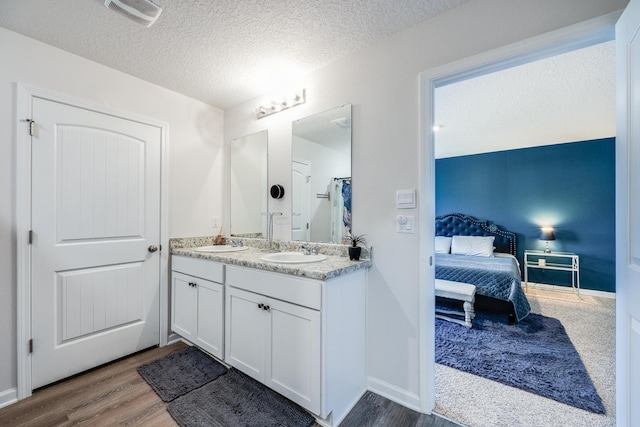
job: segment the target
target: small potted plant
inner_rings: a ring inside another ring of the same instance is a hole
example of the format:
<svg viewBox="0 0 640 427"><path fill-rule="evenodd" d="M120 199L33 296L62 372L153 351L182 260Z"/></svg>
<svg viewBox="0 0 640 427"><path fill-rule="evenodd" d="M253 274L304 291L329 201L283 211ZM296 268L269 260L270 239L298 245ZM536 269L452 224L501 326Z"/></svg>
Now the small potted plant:
<svg viewBox="0 0 640 427"><path fill-rule="evenodd" d="M366 244L366 240L364 235L358 235L350 234L345 238L345 242L350 245L348 249L350 260L359 260L360 258L362 248L358 245L362 244Z"/></svg>

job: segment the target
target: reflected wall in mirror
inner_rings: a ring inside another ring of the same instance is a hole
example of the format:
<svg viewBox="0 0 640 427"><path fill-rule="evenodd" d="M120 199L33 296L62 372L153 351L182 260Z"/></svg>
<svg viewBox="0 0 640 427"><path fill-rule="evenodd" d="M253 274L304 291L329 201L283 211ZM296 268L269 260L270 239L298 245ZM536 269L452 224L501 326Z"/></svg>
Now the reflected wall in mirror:
<svg viewBox="0 0 640 427"><path fill-rule="evenodd" d="M350 234L352 221L351 209L351 104L343 106L292 122L292 240L320 242L342 243L344 237Z"/></svg>
<svg viewBox="0 0 640 427"><path fill-rule="evenodd" d="M268 161L267 152L268 140L267 129L260 132L232 140L230 146L230 235L241 237L252 237L263 238L266 234L266 221L268 185Z"/></svg>

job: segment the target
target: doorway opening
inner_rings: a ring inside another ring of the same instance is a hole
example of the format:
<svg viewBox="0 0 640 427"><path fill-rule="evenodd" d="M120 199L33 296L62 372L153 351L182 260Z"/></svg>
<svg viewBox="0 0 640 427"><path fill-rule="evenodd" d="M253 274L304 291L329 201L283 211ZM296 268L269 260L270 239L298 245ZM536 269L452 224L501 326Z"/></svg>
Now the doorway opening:
<svg viewBox="0 0 640 427"><path fill-rule="evenodd" d="M436 403L435 376L435 346L433 340L435 333L435 298L434 291L435 269L432 263L434 250L434 225L436 216L435 173L436 136L433 130L435 123L435 97L436 89L455 83L507 69L612 40L614 39L614 26L620 14L611 14L547 34L428 71L421 74L421 178L420 187L421 229L426 231L420 235L421 262L431 267L420 272L420 308L421 322L420 343L421 391L420 395L422 411L430 413L435 407Z"/></svg>

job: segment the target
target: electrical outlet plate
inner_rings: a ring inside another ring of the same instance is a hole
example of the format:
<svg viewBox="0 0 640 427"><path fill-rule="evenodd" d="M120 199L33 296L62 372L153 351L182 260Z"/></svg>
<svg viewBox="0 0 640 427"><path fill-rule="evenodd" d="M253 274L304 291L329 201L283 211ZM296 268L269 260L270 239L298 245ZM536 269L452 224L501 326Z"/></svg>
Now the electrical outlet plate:
<svg viewBox="0 0 640 427"><path fill-rule="evenodd" d="M414 216L406 215L398 215L396 218L396 233L403 233L414 234Z"/></svg>

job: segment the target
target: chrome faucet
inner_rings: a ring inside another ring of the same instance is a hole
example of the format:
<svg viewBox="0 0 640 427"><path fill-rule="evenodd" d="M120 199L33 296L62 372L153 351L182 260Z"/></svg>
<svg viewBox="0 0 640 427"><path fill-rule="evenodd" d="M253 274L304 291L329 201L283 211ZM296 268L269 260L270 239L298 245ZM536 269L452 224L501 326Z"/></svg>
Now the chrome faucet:
<svg viewBox="0 0 640 427"><path fill-rule="evenodd" d="M281 212L270 212L272 213L268 213L268 225L267 234L269 246L269 250L271 251L272 249L273 237L273 217L276 216L281 216L284 214Z"/></svg>
<svg viewBox="0 0 640 427"><path fill-rule="evenodd" d="M305 255L317 255L319 251L319 247L317 246L312 246L308 244L299 244L299 248L303 251Z"/></svg>
<svg viewBox="0 0 640 427"><path fill-rule="evenodd" d="M242 240L238 239L228 239L228 244L229 244L233 247L243 247L244 245Z"/></svg>

